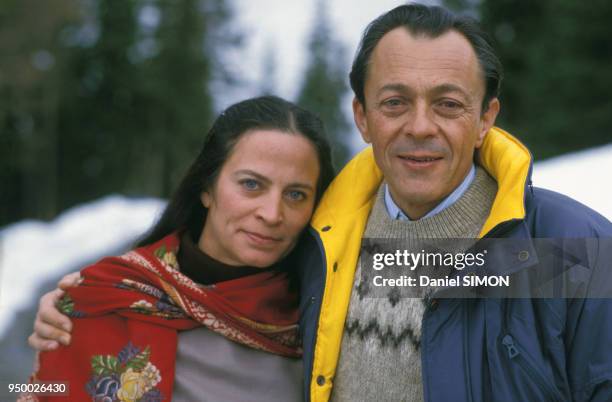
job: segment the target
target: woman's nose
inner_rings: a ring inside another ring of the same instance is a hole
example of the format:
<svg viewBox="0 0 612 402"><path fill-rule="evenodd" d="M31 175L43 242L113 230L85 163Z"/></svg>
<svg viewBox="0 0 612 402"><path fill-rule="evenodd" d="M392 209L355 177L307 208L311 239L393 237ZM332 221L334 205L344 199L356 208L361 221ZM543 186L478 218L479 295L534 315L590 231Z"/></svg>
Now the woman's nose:
<svg viewBox="0 0 612 402"><path fill-rule="evenodd" d="M266 197L260 201L261 203L257 211L258 217L266 223L270 225L276 225L281 223L284 219L282 196L280 195L271 195L270 197Z"/></svg>

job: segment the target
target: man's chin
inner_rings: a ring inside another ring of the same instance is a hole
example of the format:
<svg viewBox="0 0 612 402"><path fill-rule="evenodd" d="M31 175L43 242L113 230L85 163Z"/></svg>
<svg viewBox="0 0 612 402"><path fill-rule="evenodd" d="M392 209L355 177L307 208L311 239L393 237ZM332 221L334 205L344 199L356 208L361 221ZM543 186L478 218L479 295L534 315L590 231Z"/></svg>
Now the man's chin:
<svg viewBox="0 0 612 402"><path fill-rule="evenodd" d="M420 214L423 210L422 216L432 209L442 200L432 195L432 190L425 188L417 191L404 192L399 194L400 200L394 200L399 207L405 212L415 211L412 213ZM411 217L411 219L419 219L415 218Z"/></svg>
<svg viewBox="0 0 612 402"><path fill-rule="evenodd" d="M395 194L402 199L400 200L396 200L398 204L406 202L410 204L427 204L435 201L439 192L437 188L431 185L433 181L429 180L406 180L401 182L401 187L400 191L393 191L393 187L390 188L395 200Z"/></svg>

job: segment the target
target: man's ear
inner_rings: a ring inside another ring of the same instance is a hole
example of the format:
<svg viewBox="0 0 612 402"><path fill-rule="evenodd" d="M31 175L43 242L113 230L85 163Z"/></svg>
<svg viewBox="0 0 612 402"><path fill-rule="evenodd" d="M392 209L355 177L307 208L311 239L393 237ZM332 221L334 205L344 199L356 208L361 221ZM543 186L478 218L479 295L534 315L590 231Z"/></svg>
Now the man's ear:
<svg viewBox="0 0 612 402"><path fill-rule="evenodd" d="M367 121L365 113L365 108L356 97L353 100L352 105L355 123L361 134L363 139L366 143L370 143L371 141L367 126Z"/></svg>
<svg viewBox="0 0 612 402"><path fill-rule="evenodd" d="M479 148L482 144L487 133L493 126L495 122L497 116L500 110L500 103L498 98L492 98L489 102L487 111L481 116L480 123L480 129L478 134L478 138L476 144L476 148Z"/></svg>

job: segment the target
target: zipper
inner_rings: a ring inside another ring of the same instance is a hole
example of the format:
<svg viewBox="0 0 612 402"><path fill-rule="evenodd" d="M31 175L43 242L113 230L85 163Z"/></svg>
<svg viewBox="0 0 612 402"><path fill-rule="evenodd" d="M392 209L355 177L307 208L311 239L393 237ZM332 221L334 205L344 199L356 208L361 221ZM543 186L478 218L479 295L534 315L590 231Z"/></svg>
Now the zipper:
<svg viewBox="0 0 612 402"><path fill-rule="evenodd" d="M557 389L549 383L543 375L531 365L531 364L521 352L515 343L513 338L509 333L502 338L502 343L506 348L509 359L515 361L525 371L528 376L536 381L536 383L550 395L553 401L563 402L564 400Z"/></svg>
<svg viewBox="0 0 612 402"><path fill-rule="evenodd" d="M312 401L312 393L311 393L314 369L315 345L316 345L323 298L325 291L325 286L328 279L327 264L327 258L322 240L319 235L319 234L314 228L310 227L308 230L314 238L317 248L317 249L322 257L322 266L323 276L322 285L319 292L313 297L319 298L312 304L312 299L308 302L310 305L305 306L304 312L308 309L315 309L313 314L315 318L313 333L311 337L311 348L309 356L303 358L304 362L305 385L304 390L305 401Z"/></svg>

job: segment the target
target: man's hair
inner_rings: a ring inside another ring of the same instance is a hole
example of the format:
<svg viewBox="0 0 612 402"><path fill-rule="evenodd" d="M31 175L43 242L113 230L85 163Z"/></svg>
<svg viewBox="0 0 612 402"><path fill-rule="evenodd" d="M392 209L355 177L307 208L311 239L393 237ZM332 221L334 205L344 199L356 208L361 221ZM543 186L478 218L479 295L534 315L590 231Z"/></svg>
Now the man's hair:
<svg viewBox="0 0 612 402"><path fill-rule="evenodd" d="M354 60L350 74L350 84L358 101L365 106L364 86L368 68L373 50L384 35L398 27L404 27L414 36L424 36L432 38L436 38L449 31L453 30L463 35L471 45L475 52L485 79L485 94L483 99L482 108L483 113L487 110L490 100L498 96L502 78L502 65L492 46L489 36L482 30L477 21L469 17L455 15L448 10L438 6L428 6L420 4L411 4L399 6L380 16L369 24L364 33Z"/></svg>

